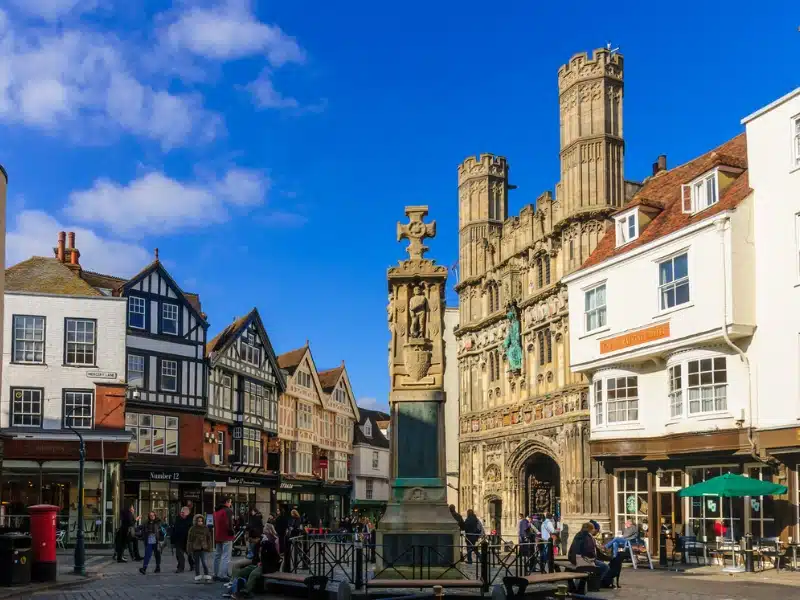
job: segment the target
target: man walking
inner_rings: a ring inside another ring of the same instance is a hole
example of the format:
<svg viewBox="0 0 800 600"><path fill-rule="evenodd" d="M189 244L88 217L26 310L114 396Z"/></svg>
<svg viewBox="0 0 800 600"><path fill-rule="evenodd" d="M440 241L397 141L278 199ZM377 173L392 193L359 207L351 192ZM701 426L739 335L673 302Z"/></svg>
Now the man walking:
<svg viewBox="0 0 800 600"><path fill-rule="evenodd" d="M475 552L477 560L480 560L480 551L475 546L483 534L484 533L482 524L475 514L473 509L468 509L464 529L467 545L467 564L472 564L472 553Z"/></svg>
<svg viewBox="0 0 800 600"><path fill-rule="evenodd" d="M231 509L232 500L228 498L219 506L214 514L214 528L215 550L213 570L214 570L214 581L229 582L228 567L231 559L232 545L235 535L233 524L233 513Z"/></svg>
<svg viewBox="0 0 800 600"><path fill-rule="evenodd" d="M542 574L546 572L549 559L550 547L549 540L557 535L555 524L550 513L546 513L545 518L541 525L541 538L543 543L541 545L541 551L540 570ZM552 540L555 544L555 539Z"/></svg>
<svg viewBox="0 0 800 600"><path fill-rule="evenodd" d="M184 572L186 564L186 559L188 556L189 569L194 570L193 554L187 551L188 534L192 524L192 518L190 515L190 510L188 506L184 506L181 510L173 526L171 537L171 541L174 548L177 560L177 566L176 573L180 573Z"/></svg>

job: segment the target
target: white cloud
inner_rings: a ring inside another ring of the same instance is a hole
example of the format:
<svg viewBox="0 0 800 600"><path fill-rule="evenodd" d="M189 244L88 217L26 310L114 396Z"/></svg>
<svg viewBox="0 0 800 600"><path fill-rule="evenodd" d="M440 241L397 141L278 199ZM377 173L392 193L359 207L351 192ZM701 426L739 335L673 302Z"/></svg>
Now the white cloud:
<svg viewBox="0 0 800 600"><path fill-rule="evenodd" d="M98 0L13 0L13 4L26 13L32 16L41 18L48 21L55 21L68 15L76 15L94 10L99 4Z"/></svg>
<svg viewBox="0 0 800 600"><path fill-rule="evenodd" d="M221 117L203 108L202 100L197 94L174 94L166 89L158 89L137 79L124 56L131 51L113 35L80 29L59 28L27 29L7 21L7 16L0 11L0 122L21 124L51 131L65 130L78 138L98 138L98 131L107 140L115 129L158 142L165 151L176 146L212 140L223 129Z"/></svg>
<svg viewBox="0 0 800 600"><path fill-rule="evenodd" d="M124 185L103 178L96 180L91 189L70 193L66 213L71 217L82 222L101 224L117 234L127 237L137 237L149 234L163 234L178 230L201 227L227 220L229 216L228 206L243 207L254 206L265 202L270 180L261 172L238 168L232 168L219 180L183 182L168 177L161 172L151 172Z"/></svg>
<svg viewBox="0 0 800 600"><path fill-rule="evenodd" d="M162 41L175 50L187 50L199 56L214 60L232 60L249 56L264 55L273 66L278 67L288 63L302 63L305 59L305 53L294 38L285 34L278 26L261 23L253 12L249 0L224 0L208 7L187 6L183 11L175 13L171 21L162 31Z"/></svg>
<svg viewBox="0 0 800 600"><path fill-rule="evenodd" d="M257 107L265 109L277 108L278 109L295 109L299 108L299 103L295 98L285 96L275 89L274 85L271 78L271 74L268 69L264 69L257 79L246 86L246 88L252 95L255 103Z"/></svg>
<svg viewBox="0 0 800 600"><path fill-rule="evenodd" d="M36 210L23 210L16 216L13 228L8 231L6 239L6 265L13 265L32 256L52 256L52 249L56 243L58 232L66 230L74 231L76 235L76 243L81 253L80 261L82 266L88 270L120 276L131 276L152 260L149 252L138 245L100 237L89 229L64 225L47 213Z"/></svg>
<svg viewBox="0 0 800 600"><path fill-rule="evenodd" d="M357 404L360 408L364 408L370 410L379 410L384 412L388 411L388 406L386 402L379 403L377 399L373 397L364 397L357 400Z"/></svg>

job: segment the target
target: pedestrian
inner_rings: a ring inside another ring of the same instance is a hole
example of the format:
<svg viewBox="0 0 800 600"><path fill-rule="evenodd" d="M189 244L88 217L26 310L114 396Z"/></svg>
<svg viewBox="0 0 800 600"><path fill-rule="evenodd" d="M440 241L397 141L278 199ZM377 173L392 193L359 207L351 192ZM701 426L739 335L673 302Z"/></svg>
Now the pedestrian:
<svg viewBox="0 0 800 600"><path fill-rule="evenodd" d="M463 517L456 510L455 505L450 504L449 508L451 515L458 525L460 530L463 531L465 522Z"/></svg>
<svg viewBox="0 0 800 600"><path fill-rule="evenodd" d="M260 540L258 552L253 564L239 569L233 573L230 597L236 599L246 596L252 596L263 589L264 574L274 573L280 570L281 560L277 533L273 525L267 523L264 527L264 532Z"/></svg>
<svg viewBox="0 0 800 600"><path fill-rule="evenodd" d="M148 519L143 528L143 536L145 543L145 549L143 566L139 569L140 573L145 574L150 561L151 557L155 556L156 567L153 573L160 573L161 555L161 549L160 545L163 540L160 520L157 518L156 513L151 511L148 515Z"/></svg>
<svg viewBox="0 0 800 600"><path fill-rule="evenodd" d="M544 520L541 525L541 540L542 538L541 550L540 569L541 573L546 573L546 567L549 565L550 539L553 538L553 543L555 544L558 534L551 513L545 513Z"/></svg>
<svg viewBox="0 0 800 600"><path fill-rule="evenodd" d="M233 520L233 514L231 507L232 502L230 498L227 498L224 503L218 506L214 516L214 539L215 543L214 568L214 581L228 582L230 580L228 576L228 569L231 558L232 546L235 535Z"/></svg>
<svg viewBox="0 0 800 600"><path fill-rule="evenodd" d="M192 554L187 551L187 543L189 530L192 526L192 518L190 514L190 507L184 506L181 510L176 520L172 530L171 541L176 553L177 565L176 573L182 573L185 569L185 557L188 557L189 568L191 571L194 567Z"/></svg>
<svg viewBox="0 0 800 600"><path fill-rule="evenodd" d="M125 549L128 545L129 537L133 532L135 524L135 519L133 510L133 506L123 508L120 515L120 524L115 537L115 557L118 563L127 562L124 557L124 553ZM134 560L134 554L131 554L131 560Z"/></svg>
<svg viewBox="0 0 800 600"><path fill-rule="evenodd" d="M264 529L263 516L255 507L251 507L247 525L248 545L248 549L247 558L253 559L257 554L261 539Z"/></svg>
<svg viewBox="0 0 800 600"><path fill-rule="evenodd" d="M475 547L478 541L483 534L483 527L480 521L477 517L472 509L468 509L467 513L467 517L464 522L464 530L467 543L467 564L472 564L472 553L475 552L477 560L480 560L480 553Z"/></svg>
<svg viewBox="0 0 800 600"><path fill-rule="evenodd" d="M195 577L195 582L200 583L203 581L210 582L212 578L209 571L206 560L207 554L211 552L212 548L212 535L205 523L205 518L201 515L197 515L194 520L194 524L190 529L187 536L187 548L193 557ZM204 575L200 576L200 568L201 564L203 569Z"/></svg>

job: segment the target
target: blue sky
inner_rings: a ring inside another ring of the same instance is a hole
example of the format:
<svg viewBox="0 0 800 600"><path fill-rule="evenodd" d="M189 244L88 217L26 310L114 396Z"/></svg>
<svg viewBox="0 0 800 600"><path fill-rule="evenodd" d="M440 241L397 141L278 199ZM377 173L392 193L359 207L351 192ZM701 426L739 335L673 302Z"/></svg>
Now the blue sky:
<svg viewBox="0 0 800 600"><path fill-rule="evenodd" d="M403 246L395 242L395 225L406 204L427 204L439 228L430 256L449 266L457 257L456 166L468 155L489 151L509 157L512 181L511 214L558 181L558 116L556 71L572 54L613 43L625 57L624 131L627 145L626 178L645 178L658 154L667 153L670 167L683 162L741 132L740 118L798 86L799 17L795 2L697 2L489 2L261 1L3 0L0 4L0 161L9 172L7 263L50 253L59 229L75 230L85 268L130 276L150 260L154 247L183 288L200 293L213 333L257 305L278 353L310 342L319 369L346 361L356 395L366 405L384 405L388 392L385 269L404 256Z"/></svg>

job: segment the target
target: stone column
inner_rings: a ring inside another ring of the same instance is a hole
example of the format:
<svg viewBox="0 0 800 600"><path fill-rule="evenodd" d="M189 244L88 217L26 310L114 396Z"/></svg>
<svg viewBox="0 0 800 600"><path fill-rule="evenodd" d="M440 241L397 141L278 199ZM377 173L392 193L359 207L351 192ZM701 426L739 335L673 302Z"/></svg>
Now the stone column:
<svg viewBox="0 0 800 600"><path fill-rule="evenodd" d="M428 248L423 245L424 238L435 236L435 222L424 223L423 219L427 214L427 206L405 207L410 222L405 225L398 223L398 240L409 239L408 258L388 270L390 299L389 318L391 337L389 362L391 386L390 399L391 421L391 491L386 511L377 529L377 544L381 546L383 559L397 566L410 565L413 559L420 560L420 549L424 554L426 563L446 569L459 555L459 527L447 508L444 405L446 400L443 383L445 360L443 333L447 269L423 257ZM418 547L414 553L407 550L412 546Z"/></svg>

